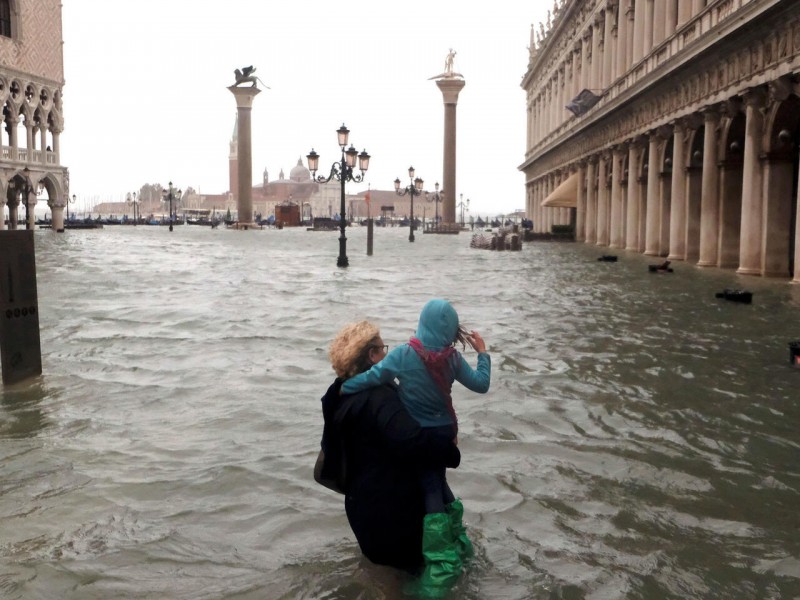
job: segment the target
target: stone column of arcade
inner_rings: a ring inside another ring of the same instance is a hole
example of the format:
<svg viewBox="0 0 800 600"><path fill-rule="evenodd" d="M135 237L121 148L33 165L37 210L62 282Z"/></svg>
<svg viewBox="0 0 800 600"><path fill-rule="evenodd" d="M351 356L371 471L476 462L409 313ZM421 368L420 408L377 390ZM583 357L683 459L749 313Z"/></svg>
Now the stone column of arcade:
<svg viewBox="0 0 800 600"><path fill-rule="evenodd" d="M238 221L236 225L237 229L258 228L253 221L252 188L252 149L251 126L251 111L254 98L261 91L254 85L250 87L240 87L234 85L228 87L234 96L237 104L238 122L238 180L237 199Z"/></svg>
<svg viewBox="0 0 800 600"><path fill-rule="evenodd" d="M465 81L461 75L452 71L452 61L450 57L456 53L451 52L446 63L446 69L444 73L432 79L437 79L436 84L443 94L444 112L443 181L443 188L446 192L442 200L442 220L446 227L459 228L456 224L456 201L457 196L456 183L456 111L459 92L465 85Z"/></svg>
<svg viewBox="0 0 800 600"><path fill-rule="evenodd" d="M64 211L68 201L67 199L59 201L57 200L49 201L48 205L51 210L52 218L52 230L56 232L63 233L65 228L64 221Z"/></svg>

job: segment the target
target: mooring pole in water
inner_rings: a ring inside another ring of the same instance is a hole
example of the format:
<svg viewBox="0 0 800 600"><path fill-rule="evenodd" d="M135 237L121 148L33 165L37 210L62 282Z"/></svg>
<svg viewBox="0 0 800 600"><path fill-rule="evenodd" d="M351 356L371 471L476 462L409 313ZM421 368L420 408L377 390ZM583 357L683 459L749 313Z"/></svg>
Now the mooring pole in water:
<svg viewBox="0 0 800 600"><path fill-rule="evenodd" d="M0 235L0 354L3 384L8 385L20 382L28 378L41 375L42 369L34 245L33 230L3 231Z"/></svg>
<svg viewBox="0 0 800 600"><path fill-rule="evenodd" d="M367 255L372 257L373 253L373 219L369 217L368 221L367 230Z"/></svg>

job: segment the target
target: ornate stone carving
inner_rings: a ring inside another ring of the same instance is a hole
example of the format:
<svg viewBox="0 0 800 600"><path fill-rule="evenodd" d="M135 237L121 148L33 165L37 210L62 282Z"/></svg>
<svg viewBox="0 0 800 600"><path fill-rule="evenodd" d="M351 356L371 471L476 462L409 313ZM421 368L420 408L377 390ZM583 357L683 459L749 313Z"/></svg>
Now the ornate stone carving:
<svg viewBox="0 0 800 600"><path fill-rule="evenodd" d="M762 86L757 86L755 87L749 88L741 95L747 107L763 108L766 105L767 95L766 89Z"/></svg>
<svg viewBox="0 0 800 600"><path fill-rule="evenodd" d="M732 119L739 113L743 110L743 103L741 97L736 96L730 98L722 103L720 107L722 115Z"/></svg>
<svg viewBox="0 0 800 600"><path fill-rule="evenodd" d="M793 91L793 84L792 77L788 75L784 75L779 78L768 83L768 96L771 102L781 102L787 99Z"/></svg>

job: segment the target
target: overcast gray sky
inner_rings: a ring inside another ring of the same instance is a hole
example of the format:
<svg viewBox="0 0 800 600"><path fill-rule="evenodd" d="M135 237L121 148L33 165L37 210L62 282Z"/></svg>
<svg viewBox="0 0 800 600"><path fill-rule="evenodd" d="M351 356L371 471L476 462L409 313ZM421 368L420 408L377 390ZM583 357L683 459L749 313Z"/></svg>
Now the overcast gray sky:
<svg viewBox="0 0 800 600"><path fill-rule="evenodd" d="M472 214L500 214L524 207L524 177L517 167L524 161L526 116L525 95L520 85L527 66L531 26L545 19L550 2L521 3L510 0L462 3L410 0L402 2L266 2L259 0L140 0L136 2L63 0L65 130L62 136L62 163L70 168L70 194L78 195L78 209L89 202L118 201L145 183L172 183L184 189L190 186L205 194L228 191L228 153L237 107L227 87L234 82L234 69L253 64L263 82L252 109L253 179L258 182L265 167L274 180L282 168L287 173L313 147L320 156L320 174L340 158L335 132L344 122L351 131L351 144L372 154L370 169L364 184L348 184L349 194L365 189L392 189L395 176L407 184L407 170L412 164L430 191L442 178L443 106L441 93L430 78L442 72L449 47L456 51L454 67L466 80L457 109L457 193L469 200Z"/></svg>

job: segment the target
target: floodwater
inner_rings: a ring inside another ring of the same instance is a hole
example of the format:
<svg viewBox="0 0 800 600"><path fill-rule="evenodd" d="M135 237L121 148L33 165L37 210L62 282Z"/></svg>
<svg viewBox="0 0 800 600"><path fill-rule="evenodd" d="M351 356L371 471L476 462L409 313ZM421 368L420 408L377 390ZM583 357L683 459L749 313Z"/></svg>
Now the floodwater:
<svg viewBox="0 0 800 600"><path fill-rule="evenodd" d="M377 321L388 345L405 342L413 332L421 306L432 296L452 299L464 324L483 333L493 359L492 386L485 396L454 387L454 403L459 416L462 466L448 475L452 488L463 500L477 556L452 594L458 599L798 598L800 589L800 369L790 366L788 342L800 339L800 286L673 262L675 273L653 274L646 268L654 259L619 250L617 263L596 260L609 249L570 243L526 243L518 253L470 249L470 235L422 235L409 244L407 229L375 229L374 256L366 256L366 227L348 230L349 270L335 267L339 233L284 229L244 232L194 227L107 227L100 231L35 232L44 375L29 383L0 391L0 596L6 599L400 599L404 576L363 560L345 519L342 499L311 479L321 431L319 400L333 377L325 352L339 327L361 317ZM746 288L755 294L751 306L715 298L724 288Z"/></svg>

